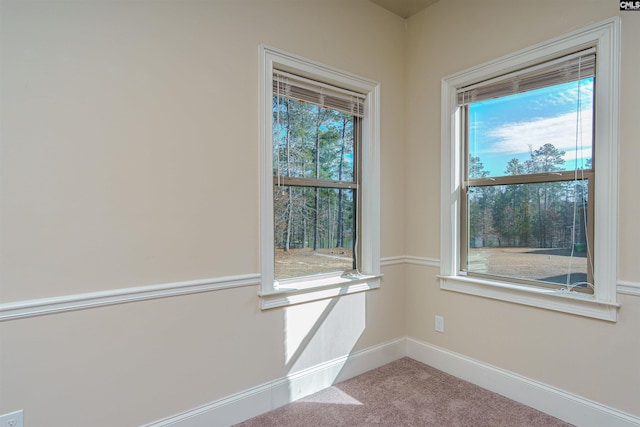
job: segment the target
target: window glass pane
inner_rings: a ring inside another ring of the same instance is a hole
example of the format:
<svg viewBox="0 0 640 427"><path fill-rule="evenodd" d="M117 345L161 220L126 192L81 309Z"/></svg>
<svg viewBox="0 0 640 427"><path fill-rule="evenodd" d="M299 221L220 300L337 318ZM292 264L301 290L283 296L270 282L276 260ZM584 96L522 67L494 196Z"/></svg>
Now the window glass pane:
<svg viewBox="0 0 640 427"><path fill-rule="evenodd" d="M356 207L355 201L356 191L346 189L283 186L275 185L274 192L275 255L275 280L339 271L355 269L354 246Z"/></svg>
<svg viewBox="0 0 640 427"><path fill-rule="evenodd" d="M469 238L468 244L467 269L468 273L479 273L565 285L586 282L588 263L587 225L588 221L588 180L526 184L501 185L482 187L471 187L468 192ZM586 283L577 286L586 287Z"/></svg>
<svg viewBox="0 0 640 427"><path fill-rule="evenodd" d="M354 117L338 111L287 98L273 96L273 174L285 177L310 178L354 182Z"/></svg>
<svg viewBox="0 0 640 427"><path fill-rule="evenodd" d="M468 134L469 178L493 177L591 168L592 150L593 93L594 79L589 78L576 81L489 100L469 104L468 115Z"/></svg>

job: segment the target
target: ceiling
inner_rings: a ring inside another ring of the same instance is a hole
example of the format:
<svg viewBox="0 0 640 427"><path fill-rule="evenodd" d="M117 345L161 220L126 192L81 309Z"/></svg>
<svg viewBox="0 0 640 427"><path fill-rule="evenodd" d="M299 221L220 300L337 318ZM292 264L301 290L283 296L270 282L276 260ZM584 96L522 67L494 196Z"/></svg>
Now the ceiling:
<svg viewBox="0 0 640 427"><path fill-rule="evenodd" d="M439 0L369 0L374 3L375 3L399 16L406 18L437 2Z"/></svg>

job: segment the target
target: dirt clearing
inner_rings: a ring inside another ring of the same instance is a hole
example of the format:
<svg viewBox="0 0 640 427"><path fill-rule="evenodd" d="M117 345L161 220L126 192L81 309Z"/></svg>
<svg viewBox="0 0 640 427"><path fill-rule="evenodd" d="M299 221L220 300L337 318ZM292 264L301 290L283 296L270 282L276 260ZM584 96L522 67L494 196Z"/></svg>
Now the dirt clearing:
<svg viewBox="0 0 640 427"><path fill-rule="evenodd" d="M522 278L565 284L568 272L571 272L570 283L587 281L587 259L585 253L574 253L572 257L570 250L564 249L524 248L471 248L469 252L469 271L473 272L500 275L511 277Z"/></svg>
<svg viewBox="0 0 640 427"><path fill-rule="evenodd" d="M351 270L353 267L353 251L348 248L332 248L320 249L315 253L312 248L290 249L287 253L282 249L275 248L275 275L276 279L284 279L294 277L337 271Z"/></svg>

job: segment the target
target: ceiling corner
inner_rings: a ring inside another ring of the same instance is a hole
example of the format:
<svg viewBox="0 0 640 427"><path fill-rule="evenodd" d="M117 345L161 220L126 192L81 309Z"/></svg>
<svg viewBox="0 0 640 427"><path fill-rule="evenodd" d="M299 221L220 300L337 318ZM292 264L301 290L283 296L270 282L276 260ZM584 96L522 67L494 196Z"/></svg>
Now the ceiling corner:
<svg viewBox="0 0 640 427"><path fill-rule="evenodd" d="M417 13L440 0L369 0L372 2L380 6L405 19Z"/></svg>

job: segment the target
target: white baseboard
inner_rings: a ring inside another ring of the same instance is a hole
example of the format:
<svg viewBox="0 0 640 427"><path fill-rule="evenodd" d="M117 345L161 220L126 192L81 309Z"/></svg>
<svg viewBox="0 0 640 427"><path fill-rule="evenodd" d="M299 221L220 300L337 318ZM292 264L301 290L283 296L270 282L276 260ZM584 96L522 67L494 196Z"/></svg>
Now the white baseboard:
<svg viewBox="0 0 640 427"><path fill-rule="evenodd" d="M243 391L194 409L148 424L143 427L174 427L229 426L254 417L326 388L338 382L348 379L406 356L462 379L470 382L580 427L640 427L640 417L628 414L559 389L430 344L409 338L401 338L344 356Z"/></svg>
<svg viewBox="0 0 640 427"><path fill-rule="evenodd" d="M406 338L401 338L344 356L286 376L235 394L195 409L148 424L144 427L200 427L204 425L217 426L229 426L249 419L331 386L336 383L353 377L406 356Z"/></svg>
<svg viewBox="0 0 640 427"><path fill-rule="evenodd" d="M590 400L516 374L427 343L407 338L407 356L449 374L470 382L580 427L636 427L640 426L640 417L630 415Z"/></svg>

